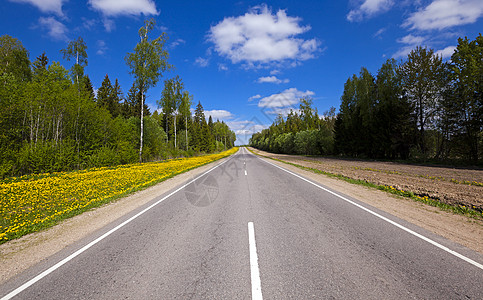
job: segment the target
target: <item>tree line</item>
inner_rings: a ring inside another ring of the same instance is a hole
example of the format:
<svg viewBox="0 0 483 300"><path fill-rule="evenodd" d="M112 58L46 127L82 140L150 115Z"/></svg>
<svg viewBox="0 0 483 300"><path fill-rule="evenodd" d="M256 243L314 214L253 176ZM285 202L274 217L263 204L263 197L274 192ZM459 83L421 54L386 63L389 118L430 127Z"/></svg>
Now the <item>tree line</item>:
<svg viewBox="0 0 483 300"><path fill-rule="evenodd" d="M155 160L219 151L233 147L236 136L223 121L213 122L211 117L206 121L202 105L199 101L193 117L191 111L193 96L186 92L180 76L165 80L163 92L158 102L161 112L150 112L144 101L148 89L156 85L163 72L171 68L167 62L168 54L164 47L166 35L150 41L148 35L155 22L150 19L139 31L141 39L132 52L127 54L125 60L135 80L125 97L117 79L112 82L107 73L96 95L90 77L83 72L88 63L87 46L81 37L68 43L67 48L60 50L65 60L73 62L69 70L57 62L50 62L45 52L31 62L27 51L19 40L7 35L0 36L0 177L46 172L61 171Z"/></svg>
<svg viewBox="0 0 483 300"><path fill-rule="evenodd" d="M355 157L390 159L405 159L451 161L455 160L481 164L483 152L483 38L480 33L475 40L459 38L457 46L450 60L446 62L431 49L418 47L410 52L406 60L399 62L393 59L387 60L374 76L364 66L360 72L347 79L341 99L341 105L337 114L328 114L323 118L318 118L315 112L312 121L307 104L312 102L302 99L299 111L292 111L285 119L281 116L267 129L252 136L250 144L261 149L283 153L314 154L331 154Z"/></svg>

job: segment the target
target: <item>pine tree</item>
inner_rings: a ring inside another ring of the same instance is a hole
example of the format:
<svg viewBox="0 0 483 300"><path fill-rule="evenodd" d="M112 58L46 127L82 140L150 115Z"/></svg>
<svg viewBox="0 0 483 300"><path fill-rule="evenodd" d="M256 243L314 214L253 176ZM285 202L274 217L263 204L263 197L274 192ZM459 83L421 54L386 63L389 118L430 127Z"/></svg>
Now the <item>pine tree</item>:
<svg viewBox="0 0 483 300"><path fill-rule="evenodd" d="M115 83L111 90L109 97L108 105L108 109L113 117L114 118L121 114L121 104L120 104L122 96L122 91L117 78L116 77Z"/></svg>
<svg viewBox="0 0 483 300"><path fill-rule="evenodd" d="M97 104L101 107L108 109L109 107L109 103L113 88L110 80L107 74L106 74L103 81L102 80L101 86L98 90L97 95Z"/></svg>

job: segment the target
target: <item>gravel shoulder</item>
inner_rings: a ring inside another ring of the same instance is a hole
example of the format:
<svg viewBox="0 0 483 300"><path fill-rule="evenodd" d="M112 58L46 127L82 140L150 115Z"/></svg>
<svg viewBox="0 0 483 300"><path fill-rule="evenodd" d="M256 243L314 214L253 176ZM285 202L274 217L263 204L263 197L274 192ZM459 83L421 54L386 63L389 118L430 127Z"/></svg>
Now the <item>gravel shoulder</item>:
<svg viewBox="0 0 483 300"><path fill-rule="evenodd" d="M370 205L455 242L483 254L483 220L478 220L465 216L452 213L406 198L363 186L349 183L345 181L301 169L282 162L271 160L271 162L323 185L331 189L336 190ZM274 154L250 148L255 153L312 168L320 168L320 163L314 162L312 158L296 156ZM332 165L334 170L351 167L351 172L362 171L356 179L366 178L361 175L364 171L361 166L356 166L354 161L348 161L333 159L328 159L327 165ZM447 172L456 172L463 178L474 176L473 171L479 176L483 176L483 171L473 170L468 174L464 175L465 170L455 170L451 169ZM400 170L400 166L405 166L402 172L411 172L417 174L417 169L409 165L398 164L391 167ZM469 186L473 188L479 188L479 192L474 197L471 203L481 203L482 186ZM360 162L366 164L365 168L381 170L384 163L376 165L371 162ZM432 168L423 167L426 174L430 177ZM421 180L419 185L423 189L428 182ZM397 186L396 181L387 181ZM414 185L419 180L411 180ZM377 174L382 172L370 171ZM420 177L413 177L418 179L425 179ZM436 167L435 170L443 171Z"/></svg>
<svg viewBox="0 0 483 300"><path fill-rule="evenodd" d="M21 238L0 245L0 284L15 276L23 271L92 233L134 210L151 201L157 197L203 173L228 158L222 159L200 167L178 175L146 189L135 193L123 198L69 219L63 221L55 226L45 230L27 235Z"/></svg>

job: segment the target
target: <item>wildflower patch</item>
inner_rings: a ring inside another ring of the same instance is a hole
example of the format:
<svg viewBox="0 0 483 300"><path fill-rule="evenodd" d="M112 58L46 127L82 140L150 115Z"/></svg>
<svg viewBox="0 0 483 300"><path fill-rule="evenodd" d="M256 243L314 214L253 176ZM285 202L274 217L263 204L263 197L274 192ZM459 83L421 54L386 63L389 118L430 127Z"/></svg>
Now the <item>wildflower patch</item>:
<svg viewBox="0 0 483 300"><path fill-rule="evenodd" d="M150 186L173 176L230 155L236 152L238 148L234 148L227 151L216 154L158 162L124 165L113 167L97 168L81 171L34 175L11 178L0 183L0 243L2 243L51 226L63 219L77 215L85 211L126 195L134 191Z"/></svg>

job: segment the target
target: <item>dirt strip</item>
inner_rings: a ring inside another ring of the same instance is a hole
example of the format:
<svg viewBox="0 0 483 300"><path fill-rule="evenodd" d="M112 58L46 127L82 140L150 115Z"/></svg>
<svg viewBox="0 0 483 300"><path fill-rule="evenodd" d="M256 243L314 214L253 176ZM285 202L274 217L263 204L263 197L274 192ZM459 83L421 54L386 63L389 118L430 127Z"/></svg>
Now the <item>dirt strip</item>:
<svg viewBox="0 0 483 300"><path fill-rule="evenodd" d="M343 180L330 177L301 169L295 166L280 162L271 160L269 161L291 171L321 184L333 190L339 191L345 194L409 222L462 245L483 254L483 220L478 220L465 216L444 211L439 208L430 206L407 198L395 195L382 191L355 184L349 183ZM314 163L309 161L304 161L305 157L285 155L278 155L250 148L254 152L261 155L271 157L309 167L314 167ZM479 187L482 192L483 187Z"/></svg>

